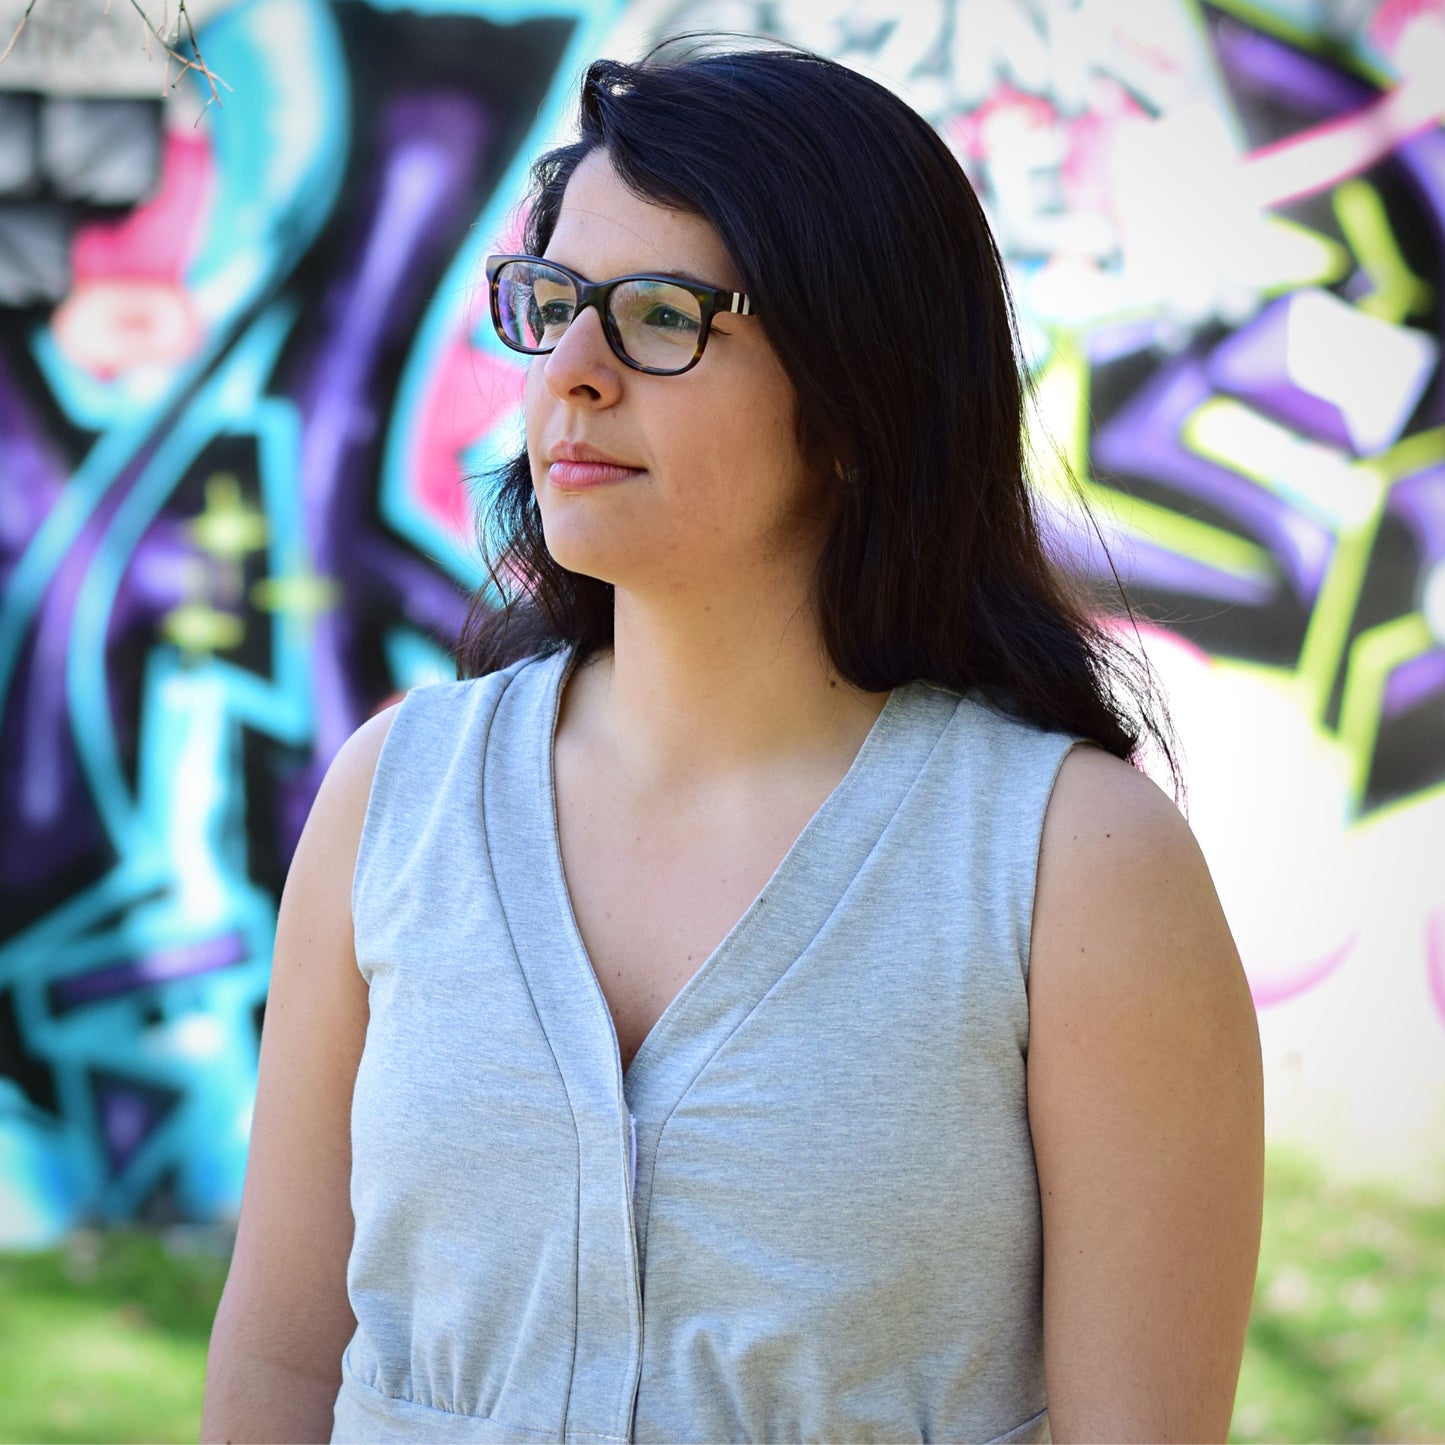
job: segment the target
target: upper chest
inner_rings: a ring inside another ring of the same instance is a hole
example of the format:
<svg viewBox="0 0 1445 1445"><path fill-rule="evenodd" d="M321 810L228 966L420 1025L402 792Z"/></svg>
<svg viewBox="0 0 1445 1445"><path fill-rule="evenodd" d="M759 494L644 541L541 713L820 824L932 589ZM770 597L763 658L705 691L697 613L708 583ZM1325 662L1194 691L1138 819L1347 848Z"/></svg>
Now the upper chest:
<svg viewBox="0 0 1445 1445"><path fill-rule="evenodd" d="M789 778L770 789L723 792L675 803L638 802L596 768L581 746L558 734L554 756L558 843L575 922L614 1021L624 1071L662 1013L752 905L841 776L828 768Z"/></svg>

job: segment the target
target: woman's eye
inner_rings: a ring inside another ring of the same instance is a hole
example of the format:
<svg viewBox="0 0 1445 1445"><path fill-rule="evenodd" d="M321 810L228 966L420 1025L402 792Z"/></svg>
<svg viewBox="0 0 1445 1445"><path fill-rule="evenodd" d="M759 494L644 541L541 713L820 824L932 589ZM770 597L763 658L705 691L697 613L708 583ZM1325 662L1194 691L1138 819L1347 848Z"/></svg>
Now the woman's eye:
<svg viewBox="0 0 1445 1445"><path fill-rule="evenodd" d="M538 316L544 326L549 327L566 325L571 320L572 308L570 302L558 300L538 304Z"/></svg>
<svg viewBox="0 0 1445 1445"><path fill-rule="evenodd" d="M687 315L670 306L662 305L651 308L645 319L647 325L664 329L696 332L698 325L697 319Z"/></svg>

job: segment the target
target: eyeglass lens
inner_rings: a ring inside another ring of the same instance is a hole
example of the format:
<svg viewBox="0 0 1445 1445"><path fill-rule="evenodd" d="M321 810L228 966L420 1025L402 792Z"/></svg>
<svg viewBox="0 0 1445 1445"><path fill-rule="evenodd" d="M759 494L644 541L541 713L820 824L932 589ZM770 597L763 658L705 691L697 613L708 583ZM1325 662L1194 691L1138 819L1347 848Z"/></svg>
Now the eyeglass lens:
<svg viewBox="0 0 1445 1445"><path fill-rule="evenodd" d="M658 370L679 370L686 367L696 353L702 321L699 300L686 289L666 281L630 280L615 286L607 302L608 318L629 360ZM534 262L507 262L497 274L498 312L504 339L520 349L536 352L550 350L557 344L575 314L576 290L570 278L559 270Z"/></svg>

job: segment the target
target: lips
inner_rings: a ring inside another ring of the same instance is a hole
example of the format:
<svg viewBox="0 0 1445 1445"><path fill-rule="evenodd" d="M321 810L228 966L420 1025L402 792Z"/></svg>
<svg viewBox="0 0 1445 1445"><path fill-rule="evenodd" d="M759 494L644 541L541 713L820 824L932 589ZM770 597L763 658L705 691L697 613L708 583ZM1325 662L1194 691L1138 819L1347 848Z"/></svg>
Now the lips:
<svg viewBox="0 0 1445 1445"><path fill-rule="evenodd" d="M641 474L644 469L633 466L585 443L564 441L556 444L549 454L548 479L553 486L573 490L626 480Z"/></svg>
<svg viewBox="0 0 1445 1445"><path fill-rule="evenodd" d="M639 470L624 459L614 456L586 443L561 441L554 445L548 456L549 463L561 461L594 463L621 467L631 470Z"/></svg>

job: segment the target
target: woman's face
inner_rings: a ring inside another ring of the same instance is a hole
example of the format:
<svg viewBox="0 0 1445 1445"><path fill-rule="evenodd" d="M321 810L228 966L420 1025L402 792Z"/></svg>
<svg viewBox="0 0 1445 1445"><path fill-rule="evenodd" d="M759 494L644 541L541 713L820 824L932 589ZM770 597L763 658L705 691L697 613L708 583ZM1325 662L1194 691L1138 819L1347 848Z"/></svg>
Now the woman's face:
<svg viewBox="0 0 1445 1445"><path fill-rule="evenodd" d="M610 351L596 308L587 308L568 327L554 351L529 362L525 396L526 430L532 477L549 552L561 566L639 593L758 584L760 568L812 563L808 544L819 541L820 488L808 475L794 440L795 394L756 317L719 313L711 327L703 355L691 370L674 376L649 375L630 368ZM743 289L721 241L709 221L641 200L617 178L604 151L594 151L580 163L567 184L559 218L544 255L595 281L636 272L681 273L730 290ZM559 443L584 444L635 470L603 485L568 488L566 469L551 466Z"/></svg>

